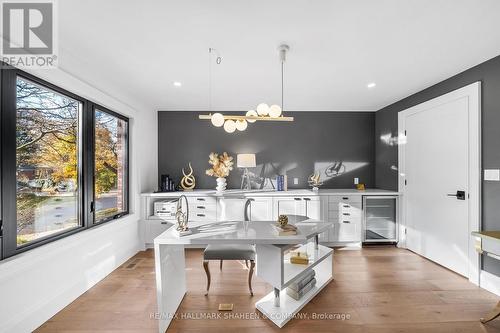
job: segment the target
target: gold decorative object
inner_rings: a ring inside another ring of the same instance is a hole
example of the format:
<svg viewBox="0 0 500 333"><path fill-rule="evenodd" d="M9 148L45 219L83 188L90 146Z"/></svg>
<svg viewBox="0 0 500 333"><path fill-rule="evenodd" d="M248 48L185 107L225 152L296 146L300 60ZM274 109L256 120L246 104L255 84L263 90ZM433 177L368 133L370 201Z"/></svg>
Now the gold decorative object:
<svg viewBox="0 0 500 333"><path fill-rule="evenodd" d="M308 182L314 191L317 191L319 188L323 183L320 178L320 172L318 171L319 172L314 172L313 174L309 176L309 178Z"/></svg>
<svg viewBox="0 0 500 333"><path fill-rule="evenodd" d="M290 258L290 263L295 264L300 264L305 265L309 264L309 258L307 253L306 252L302 252L296 251L298 252L292 252Z"/></svg>
<svg viewBox="0 0 500 333"><path fill-rule="evenodd" d="M221 194L226 188L226 179L225 179L233 168L233 157L229 156L226 151L223 154L219 155L213 152L209 156L209 164L212 165L212 168L206 170L206 174L210 176L216 177L217 186L216 189L218 194Z"/></svg>
<svg viewBox="0 0 500 333"><path fill-rule="evenodd" d="M358 183L360 184L356 184L356 186L357 190L364 191L365 189L365 184L363 183Z"/></svg>
<svg viewBox="0 0 500 333"><path fill-rule="evenodd" d="M279 215L278 220L278 224L282 227L287 225L288 223L288 217L285 215Z"/></svg>
<svg viewBox="0 0 500 333"><path fill-rule="evenodd" d="M189 161L188 167L189 165L189 170L190 170L188 174L185 173L184 168L182 168L182 172L183 176L180 183L180 186L183 190L188 191L193 190L195 186L195 178L193 175L193 170L191 165Z"/></svg>

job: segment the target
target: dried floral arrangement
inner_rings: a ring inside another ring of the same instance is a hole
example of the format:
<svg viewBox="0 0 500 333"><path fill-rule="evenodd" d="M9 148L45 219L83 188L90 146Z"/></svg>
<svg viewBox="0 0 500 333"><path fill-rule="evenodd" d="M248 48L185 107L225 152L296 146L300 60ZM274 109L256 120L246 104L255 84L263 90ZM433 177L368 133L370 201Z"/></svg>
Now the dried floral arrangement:
<svg viewBox="0 0 500 333"><path fill-rule="evenodd" d="M223 154L219 155L213 152L209 156L209 163L213 168L205 170L207 175L219 178L224 178L228 176L231 170L233 170L233 157L228 155L226 151Z"/></svg>

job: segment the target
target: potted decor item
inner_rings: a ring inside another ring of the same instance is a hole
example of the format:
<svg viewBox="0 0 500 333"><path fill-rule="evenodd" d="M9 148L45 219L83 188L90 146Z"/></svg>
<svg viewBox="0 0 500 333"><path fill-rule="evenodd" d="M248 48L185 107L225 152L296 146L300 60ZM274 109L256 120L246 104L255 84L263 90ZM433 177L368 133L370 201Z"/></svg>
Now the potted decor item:
<svg viewBox="0 0 500 333"><path fill-rule="evenodd" d="M209 164L212 165L212 168L206 170L206 174L213 177L216 177L217 185L216 189L218 193L222 193L226 188L226 177L229 176L230 171L233 169L233 157L229 156L226 151L223 154L219 155L213 152L209 156Z"/></svg>

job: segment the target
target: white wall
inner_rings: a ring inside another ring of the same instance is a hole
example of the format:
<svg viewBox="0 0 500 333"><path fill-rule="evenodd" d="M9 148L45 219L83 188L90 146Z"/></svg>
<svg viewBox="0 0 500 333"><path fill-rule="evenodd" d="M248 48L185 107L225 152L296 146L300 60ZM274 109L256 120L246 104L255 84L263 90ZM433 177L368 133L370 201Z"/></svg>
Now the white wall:
<svg viewBox="0 0 500 333"><path fill-rule="evenodd" d="M125 217L56 241L0 262L0 332L31 332L115 269L142 248L139 237L138 226L140 207L140 192L154 189L157 182L157 126L156 113L151 110L136 110L128 101L119 101L62 70L48 70L31 73L67 90L100 104L112 110L130 117L130 214Z"/></svg>

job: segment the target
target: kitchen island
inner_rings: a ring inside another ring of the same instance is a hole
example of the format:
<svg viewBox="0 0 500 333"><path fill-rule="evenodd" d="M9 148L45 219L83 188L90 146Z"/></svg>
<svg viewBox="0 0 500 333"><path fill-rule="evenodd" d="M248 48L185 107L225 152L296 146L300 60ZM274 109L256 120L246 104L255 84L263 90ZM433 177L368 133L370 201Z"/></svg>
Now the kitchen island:
<svg viewBox="0 0 500 333"><path fill-rule="evenodd" d="M167 329L179 306L187 290L186 281L184 247L188 245L229 244L255 244L257 257L257 275L273 286L274 291L256 303L256 308L279 327L282 327L333 279L333 249L318 244L318 235L327 231L333 227L333 223L324 222L310 219L295 224L298 229L297 235L289 236L278 236L272 225L277 222L271 221L255 221L195 222L189 224L192 234L180 237L176 233L175 227L171 227L154 240L159 332L163 333ZM313 269L316 273L317 285L297 301L286 294L285 288L303 277ZM299 265L290 263L290 249L298 249L302 252L307 252L310 259L308 265Z"/></svg>

